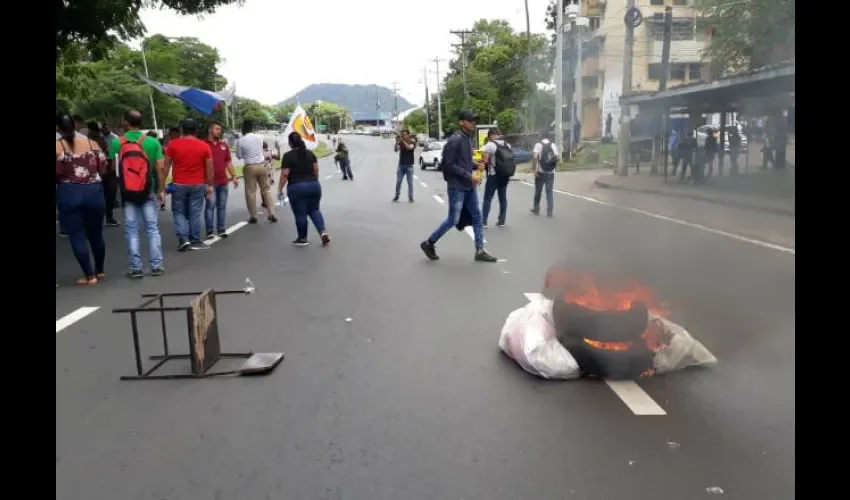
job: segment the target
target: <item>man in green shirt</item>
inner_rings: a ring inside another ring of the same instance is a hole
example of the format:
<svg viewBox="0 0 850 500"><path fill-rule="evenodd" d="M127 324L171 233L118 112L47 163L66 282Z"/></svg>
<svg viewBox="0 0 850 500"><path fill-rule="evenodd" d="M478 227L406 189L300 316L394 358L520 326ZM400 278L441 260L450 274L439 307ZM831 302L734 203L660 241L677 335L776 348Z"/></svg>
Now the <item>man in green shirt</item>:
<svg viewBox="0 0 850 500"><path fill-rule="evenodd" d="M151 189L147 200L141 204L122 198L122 204L124 220L125 238L128 247L129 265L128 277L135 279L144 277L140 252L139 225L143 223L149 246L151 276L158 276L164 274L161 238L158 227L158 208L164 197L165 183L164 157L161 145L156 138L144 135L141 130L142 114L136 110L128 110L124 116L124 138L126 142L138 142L149 162L149 170L151 177ZM109 146L109 154L114 162L120 185L121 167L120 163L121 145L121 138L115 138Z"/></svg>

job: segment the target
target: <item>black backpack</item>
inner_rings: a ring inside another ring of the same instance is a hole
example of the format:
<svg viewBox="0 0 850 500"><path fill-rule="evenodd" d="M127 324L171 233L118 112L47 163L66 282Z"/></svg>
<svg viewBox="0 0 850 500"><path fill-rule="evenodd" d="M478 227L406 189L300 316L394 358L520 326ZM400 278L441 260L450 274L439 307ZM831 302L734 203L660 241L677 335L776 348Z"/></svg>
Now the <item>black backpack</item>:
<svg viewBox="0 0 850 500"><path fill-rule="evenodd" d="M496 175L500 177L511 177L515 174L516 166L515 156L512 150L509 146L495 142L496 146L495 157L495 165L494 167Z"/></svg>
<svg viewBox="0 0 850 500"><path fill-rule="evenodd" d="M540 170L545 173L554 172L558 162L557 156L554 152L551 142L542 144L542 148L539 157L539 162Z"/></svg>

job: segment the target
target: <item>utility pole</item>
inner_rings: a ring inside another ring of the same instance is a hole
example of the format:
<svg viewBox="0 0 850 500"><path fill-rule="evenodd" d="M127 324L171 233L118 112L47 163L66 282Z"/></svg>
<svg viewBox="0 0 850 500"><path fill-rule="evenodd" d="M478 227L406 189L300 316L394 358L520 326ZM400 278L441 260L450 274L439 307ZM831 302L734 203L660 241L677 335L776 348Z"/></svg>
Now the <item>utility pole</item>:
<svg viewBox="0 0 850 500"><path fill-rule="evenodd" d="M462 75L464 98L464 107L468 107L469 97L466 74L466 50L469 46L466 41L467 36L475 33L474 31L464 30L453 30L449 33L459 36L461 40L461 44L453 44L453 46L459 49L461 57Z"/></svg>
<svg viewBox="0 0 850 500"><path fill-rule="evenodd" d="M669 74L671 41L672 19L672 6L666 6L664 13L663 35L661 63L661 72L659 84L659 90L663 91L667 89ZM661 144L656 144L655 150L660 152L663 159L665 176L666 180L666 170L668 150L668 130L669 110L665 108L663 112L662 121L662 133ZM651 168L651 175L658 174L658 161L654 153Z"/></svg>
<svg viewBox="0 0 850 500"><path fill-rule="evenodd" d="M536 99L537 90L536 85L531 77L533 56L531 42L530 19L528 0L524 0L526 24L527 62L526 64L528 81L531 82L530 88L530 92L528 100L526 124L526 132L530 132L535 126L534 120L535 116L534 109L534 103Z"/></svg>
<svg viewBox="0 0 850 500"><path fill-rule="evenodd" d="M577 147L581 140L581 128L584 122L583 105L583 75L582 20L582 2L578 0L577 5L577 16L572 24L576 29L574 37L576 41L576 60L574 77L575 87L575 107L576 117L573 118L573 129L576 122L578 120L579 128L577 136L573 137Z"/></svg>
<svg viewBox="0 0 850 500"><path fill-rule="evenodd" d="M576 76L575 68L577 67L576 59L578 59L576 52L576 41L577 23L574 11L574 4L571 3L568 15L570 24L569 37L569 51L573 56L570 61L572 63L567 70L567 79L568 83L567 98L567 108L569 111L569 120L566 134L568 138L566 142L567 151L570 153L567 158L571 156L573 149L573 130L577 115L575 111L575 93L578 80Z"/></svg>
<svg viewBox="0 0 850 500"><path fill-rule="evenodd" d="M555 70L556 98L555 129L557 147L562 156L564 152L563 143L563 83L564 79L563 68L563 47L564 43L563 36L564 27L563 23L564 11L564 0L557 0L556 33L556 66Z"/></svg>
<svg viewBox="0 0 850 500"><path fill-rule="evenodd" d="M393 107L393 113L392 122L396 121L399 114L398 107L398 82L392 82L392 89L394 102Z"/></svg>
<svg viewBox="0 0 850 500"><path fill-rule="evenodd" d="M423 67L423 81L425 88L425 107L426 129L426 135L431 138L430 119L430 104L428 86L427 78L428 74L427 67Z"/></svg>
<svg viewBox="0 0 850 500"><path fill-rule="evenodd" d="M627 177L630 152L630 126L631 122L630 111L630 104L624 98L631 92L632 82L634 29L641 18L639 12L635 7L635 0L628 0L626 17L624 19L626 31L623 59L623 78L620 98L621 106L620 127L618 149L618 174Z"/></svg>
<svg viewBox="0 0 850 500"><path fill-rule="evenodd" d="M437 135L438 140L441 140L443 137L442 122L441 86L440 84L441 82L440 76L439 65L441 60L440 58L436 58L432 60L436 65L437 87L437 112L438 116Z"/></svg>

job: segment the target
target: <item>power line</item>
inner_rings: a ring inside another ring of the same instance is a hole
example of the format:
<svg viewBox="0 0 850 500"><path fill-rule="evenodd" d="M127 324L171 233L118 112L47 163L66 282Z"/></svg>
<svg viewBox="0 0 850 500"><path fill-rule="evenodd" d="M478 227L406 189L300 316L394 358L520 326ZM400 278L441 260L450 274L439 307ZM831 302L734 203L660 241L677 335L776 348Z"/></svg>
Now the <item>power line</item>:
<svg viewBox="0 0 850 500"><path fill-rule="evenodd" d="M442 105L440 84L441 82L440 77L439 66L441 61L445 61L445 59L441 59L437 57L430 61L434 62L436 66L437 86L437 102L438 124L437 131L438 135L437 139L443 139L442 114Z"/></svg>
<svg viewBox="0 0 850 500"><path fill-rule="evenodd" d="M398 82L392 82L392 94L394 102L393 106L393 116L392 121L396 120L398 116Z"/></svg>

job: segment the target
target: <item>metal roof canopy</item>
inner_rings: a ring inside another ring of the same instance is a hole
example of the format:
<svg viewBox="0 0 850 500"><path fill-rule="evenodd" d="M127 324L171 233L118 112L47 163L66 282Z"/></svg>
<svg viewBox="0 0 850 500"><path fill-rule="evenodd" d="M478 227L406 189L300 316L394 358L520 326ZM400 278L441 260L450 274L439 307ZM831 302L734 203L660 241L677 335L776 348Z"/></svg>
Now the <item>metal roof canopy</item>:
<svg viewBox="0 0 850 500"><path fill-rule="evenodd" d="M795 63L791 61L756 69L748 72L732 75L710 82L683 85L666 90L648 93L632 93L621 97L621 103L647 108L691 110L707 113L735 110L737 101L779 94L793 94L795 90Z"/></svg>

